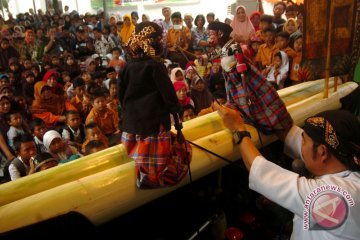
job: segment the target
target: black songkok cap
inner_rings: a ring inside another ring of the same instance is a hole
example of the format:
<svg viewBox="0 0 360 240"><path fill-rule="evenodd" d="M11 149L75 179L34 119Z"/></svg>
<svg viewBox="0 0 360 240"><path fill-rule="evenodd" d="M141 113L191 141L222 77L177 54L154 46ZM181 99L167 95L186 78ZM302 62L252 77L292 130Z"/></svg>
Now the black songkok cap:
<svg viewBox="0 0 360 240"><path fill-rule="evenodd" d="M357 118L351 113L345 110L333 110L327 111L318 114L305 120L304 130L314 141L327 146L330 150L338 159L340 161L352 171L360 171L360 124Z"/></svg>

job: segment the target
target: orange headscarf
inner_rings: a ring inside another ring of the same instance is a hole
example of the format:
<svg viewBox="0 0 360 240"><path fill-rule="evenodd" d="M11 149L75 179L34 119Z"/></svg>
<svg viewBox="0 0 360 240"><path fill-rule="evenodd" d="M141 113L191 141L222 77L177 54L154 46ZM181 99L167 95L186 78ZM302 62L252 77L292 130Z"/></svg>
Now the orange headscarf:
<svg viewBox="0 0 360 240"><path fill-rule="evenodd" d="M130 26L123 24L122 28L120 32L120 36L123 44L127 43L128 40L133 32L134 32L135 28L134 24L132 24L132 19L130 15L129 14L125 14L123 17L123 20L124 22L127 17L130 21Z"/></svg>
<svg viewBox="0 0 360 240"><path fill-rule="evenodd" d="M52 98L45 100L44 101L41 97L41 92L44 87L47 86L45 82L37 82L34 87L34 95L35 99L32 104L31 112L34 114L37 114L45 112L50 112L56 115L62 115L65 109L65 98L52 93L50 93Z"/></svg>

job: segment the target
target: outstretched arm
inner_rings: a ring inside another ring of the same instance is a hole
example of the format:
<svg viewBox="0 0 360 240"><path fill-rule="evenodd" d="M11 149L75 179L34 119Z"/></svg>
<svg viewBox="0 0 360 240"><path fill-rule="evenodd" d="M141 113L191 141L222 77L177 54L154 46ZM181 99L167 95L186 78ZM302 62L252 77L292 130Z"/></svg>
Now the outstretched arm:
<svg viewBox="0 0 360 240"><path fill-rule="evenodd" d="M229 130L234 131L246 131L246 127L243 120L238 111L229 108L224 106L221 106L216 103L214 105L214 109L218 110L219 115L222 117L224 124ZM252 141L249 137L244 137L239 146L240 146L240 152L245 165L249 171L252 165L252 164L257 156L261 156L261 154Z"/></svg>

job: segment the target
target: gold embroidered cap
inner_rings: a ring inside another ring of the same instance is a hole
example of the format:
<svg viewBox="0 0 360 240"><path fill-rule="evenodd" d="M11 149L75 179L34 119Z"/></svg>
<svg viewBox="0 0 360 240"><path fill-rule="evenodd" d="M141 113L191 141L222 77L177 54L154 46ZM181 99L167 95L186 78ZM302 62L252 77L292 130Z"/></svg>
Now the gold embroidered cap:
<svg viewBox="0 0 360 240"><path fill-rule="evenodd" d="M305 120L304 130L308 136L312 138L313 141L326 145L333 154L345 165L351 170L360 171L360 125L358 119L351 113L345 110L333 110L320 113L313 117L311 117Z"/></svg>

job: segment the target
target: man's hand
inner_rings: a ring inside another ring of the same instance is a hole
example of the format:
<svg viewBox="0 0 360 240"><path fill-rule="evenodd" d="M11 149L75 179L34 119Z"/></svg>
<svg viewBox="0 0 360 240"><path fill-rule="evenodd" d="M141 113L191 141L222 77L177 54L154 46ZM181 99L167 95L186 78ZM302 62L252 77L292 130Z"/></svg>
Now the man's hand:
<svg viewBox="0 0 360 240"><path fill-rule="evenodd" d="M246 129L243 118L241 117L240 112L237 111L227 107L220 105L219 104L215 102L213 106L214 110L217 110L223 121L225 126L230 130L233 131L245 131Z"/></svg>

